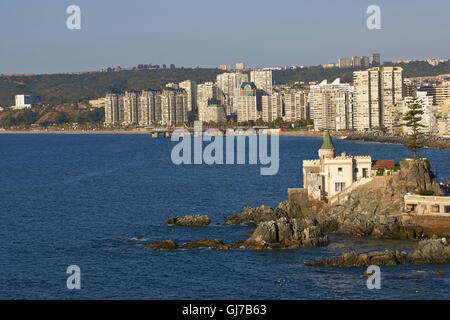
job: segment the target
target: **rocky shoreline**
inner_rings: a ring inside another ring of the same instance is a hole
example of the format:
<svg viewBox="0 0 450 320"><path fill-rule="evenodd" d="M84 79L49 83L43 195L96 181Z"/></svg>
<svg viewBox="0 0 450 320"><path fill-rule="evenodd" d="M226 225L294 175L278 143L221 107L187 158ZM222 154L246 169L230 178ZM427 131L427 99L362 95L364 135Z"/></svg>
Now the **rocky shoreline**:
<svg viewBox="0 0 450 320"><path fill-rule="evenodd" d="M409 137L401 136L378 135L359 133L351 133L346 136L345 140L356 141L361 141L374 142L385 143L406 144L411 141ZM432 148L443 149L450 149L450 140L446 139L437 139L423 138L419 140L424 146Z"/></svg>
<svg viewBox="0 0 450 320"><path fill-rule="evenodd" d="M211 219L206 215L202 215L198 214L196 215L187 215L183 217L180 217L170 218L166 221L166 225L171 225L187 227L198 227L207 226L211 223Z"/></svg>
<svg viewBox="0 0 450 320"><path fill-rule="evenodd" d="M346 253L341 256L318 261L306 265L317 267L342 267L346 268L351 267L366 267L371 265L384 266L393 266L403 264L446 264L450 263L450 248L449 241L445 238L439 239L423 240L419 242L417 249L411 253L388 250L381 252L372 252L359 254L355 252Z"/></svg>
<svg viewBox="0 0 450 320"><path fill-rule="evenodd" d="M403 214L404 196L407 192L416 193L422 190L430 190L435 195L442 195L439 185L433 181L433 174L426 161L401 161L400 170L389 176L375 177L373 181L352 191L344 202L334 205L330 205L317 201L309 201L305 203L283 202L275 209L265 206L253 208L247 207L238 213L226 218L225 225L237 224L242 225L256 225L263 222L277 220L283 217L290 219L301 219L304 225L317 226L327 232L332 232L353 237L361 237L368 236L380 238L403 239L419 239L433 236L433 234L424 234L422 227L408 223L407 215ZM446 234L435 234L439 236L446 236Z"/></svg>
<svg viewBox="0 0 450 320"><path fill-rule="evenodd" d="M178 246L173 240L167 240L146 244L147 248L163 250L191 249L203 249L232 250L240 248L255 250L286 248L316 247L329 245L328 232L356 238L367 237L394 239L412 239L421 240L416 251L409 253L390 250L360 254L351 251L342 256L318 261L309 265L314 266L357 267L372 265L394 265L410 263L450 263L450 247L446 238L450 235L450 231L441 229L435 234L426 233L420 225L411 224L407 214L403 213L404 195L409 192L416 193L422 190L430 190L436 195L442 195L442 191L433 179L433 174L427 161L400 161L400 170L389 176L377 177L372 181L352 191L344 201L335 205L330 205L322 201L311 200L299 203L292 201L281 202L275 209L267 206L253 207L246 207L239 212L226 217L224 225L256 226L248 239L226 245L221 239L203 239ZM189 227L210 225L211 219L206 215L186 215L188 216L168 219L165 224ZM441 239L423 240L431 238L445 237Z"/></svg>

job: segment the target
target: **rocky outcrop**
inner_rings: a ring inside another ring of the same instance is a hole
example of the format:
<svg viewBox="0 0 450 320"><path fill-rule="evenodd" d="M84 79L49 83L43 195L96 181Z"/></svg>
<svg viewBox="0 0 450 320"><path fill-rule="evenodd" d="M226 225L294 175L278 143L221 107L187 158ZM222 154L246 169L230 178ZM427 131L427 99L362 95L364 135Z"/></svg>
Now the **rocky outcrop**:
<svg viewBox="0 0 450 320"><path fill-rule="evenodd" d="M342 234L359 237L364 236L369 236L385 238L420 238L423 234L423 227L403 223L402 217L404 204L404 195L409 192L416 193L421 190L431 190L437 195L443 195L437 183L433 181L433 174L430 169L427 161L419 160L417 161L400 161L400 169L391 176L375 177L374 180L354 190L349 196L346 202L341 205L332 207L322 212L318 213L317 218L322 226L327 229Z"/></svg>
<svg viewBox="0 0 450 320"><path fill-rule="evenodd" d="M316 222L307 220L295 219L290 220L284 217L274 221L261 222L253 233L250 239L246 240L243 245L248 248L258 250L269 248L301 247L320 246L328 245L328 237L322 233L321 229L316 225Z"/></svg>
<svg viewBox="0 0 450 320"><path fill-rule="evenodd" d="M256 225L261 222L274 220L278 218L275 213L273 208L264 205L259 207L246 207L241 211L237 214L228 216L225 221L224 225Z"/></svg>
<svg viewBox="0 0 450 320"><path fill-rule="evenodd" d="M307 217L311 215L311 208L312 203L309 204L309 207L304 207L294 202L284 201L279 204L277 208L274 209L268 206L262 206L253 208L251 207L246 207L241 211L237 214L231 215L226 218L225 225L257 225L262 222L271 221L277 220L283 217L289 219L293 219Z"/></svg>
<svg viewBox="0 0 450 320"><path fill-rule="evenodd" d="M210 239L203 239L201 240L200 240L184 244L182 249L199 249L210 248L222 250L229 250L230 246L226 245L221 241L223 240L217 239L212 240Z"/></svg>
<svg viewBox="0 0 450 320"><path fill-rule="evenodd" d="M428 160L407 161L400 161L400 169L389 176L374 177L372 181L358 187L349 194L347 200L341 204L330 206L323 202L311 200L299 203L286 201L281 203L275 209L265 206L255 208L247 207L239 213L227 217L224 224L256 225L262 222L275 221L281 218L294 219L300 219L305 226L315 220L318 226L325 230L356 237L369 236L383 238L421 238L424 234L423 226L406 223L403 215L404 201L404 195L409 192L417 193L421 190L431 190L436 195L443 195L437 183L433 181L433 175ZM445 233L438 233L439 236Z"/></svg>
<svg viewBox="0 0 450 320"><path fill-rule="evenodd" d="M183 217L169 218L166 222L167 225L172 225L188 227L195 227L208 226L211 222L210 218L206 215L187 215Z"/></svg>
<svg viewBox="0 0 450 320"><path fill-rule="evenodd" d="M440 239L436 239L426 240L419 242L418 248L410 255L410 259L414 262L419 263L450 263L450 244L447 238Z"/></svg>
<svg viewBox="0 0 450 320"><path fill-rule="evenodd" d="M431 264L450 263L450 246L448 242L445 238L440 239L424 240L419 242L417 249L413 253L399 252L400 251L387 250L383 252L373 252L365 254L359 254L355 252L350 252L338 257L328 259L319 261L309 264L310 266L353 267L365 267L370 265L387 266L392 266L402 264L416 263L425 264Z"/></svg>
<svg viewBox="0 0 450 320"><path fill-rule="evenodd" d="M390 185L390 190L394 195L398 195L402 197L408 192L417 193L421 190L428 190L433 191L434 195L439 196L444 195L437 182L433 181L434 175L431 170L429 160L408 161L404 160L400 162L400 169L397 173L393 175Z"/></svg>
<svg viewBox="0 0 450 320"><path fill-rule="evenodd" d="M170 240L162 240L164 241L160 241L152 243L145 245L146 248L149 248L163 250L173 250L177 249L177 245L174 241Z"/></svg>

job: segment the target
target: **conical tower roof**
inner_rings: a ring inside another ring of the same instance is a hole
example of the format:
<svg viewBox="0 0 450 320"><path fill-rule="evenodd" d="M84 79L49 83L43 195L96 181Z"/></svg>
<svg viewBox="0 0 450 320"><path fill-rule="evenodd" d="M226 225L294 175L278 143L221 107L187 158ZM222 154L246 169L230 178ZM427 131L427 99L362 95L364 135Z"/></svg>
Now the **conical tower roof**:
<svg viewBox="0 0 450 320"><path fill-rule="evenodd" d="M337 150L336 149L333 143L330 135L328 131L325 131L324 134L323 143L320 149L335 150Z"/></svg>

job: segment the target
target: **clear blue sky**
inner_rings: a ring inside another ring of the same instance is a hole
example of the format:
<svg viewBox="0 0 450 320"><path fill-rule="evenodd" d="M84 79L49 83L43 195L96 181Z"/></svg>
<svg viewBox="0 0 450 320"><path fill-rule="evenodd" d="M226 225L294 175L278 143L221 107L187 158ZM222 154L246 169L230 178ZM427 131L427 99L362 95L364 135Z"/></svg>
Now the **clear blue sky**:
<svg viewBox="0 0 450 320"><path fill-rule="evenodd" d="M111 66L134 66L138 64L173 64L189 67L215 67L220 64L233 64L241 60L251 67L287 65L315 65L333 62L339 57L368 55L372 52L381 52L383 61L413 58L450 58L450 0L390 0L386 1L362 0L238 0L173 0L169 1L153 0L129 0L125 1L105 0L0 0L0 73L46 73L95 70ZM374 3L381 7L382 30L368 30L366 26L366 8ZM71 3L81 7L81 30L67 30L66 25L66 9Z"/></svg>

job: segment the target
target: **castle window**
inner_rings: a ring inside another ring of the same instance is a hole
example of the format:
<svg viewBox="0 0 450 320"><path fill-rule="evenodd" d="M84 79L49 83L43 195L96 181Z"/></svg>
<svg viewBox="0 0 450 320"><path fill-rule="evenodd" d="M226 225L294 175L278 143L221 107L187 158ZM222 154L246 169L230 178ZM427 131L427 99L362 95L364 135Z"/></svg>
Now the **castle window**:
<svg viewBox="0 0 450 320"><path fill-rule="evenodd" d="M339 192L345 189L345 182L338 182L336 183L335 184L335 191L338 192Z"/></svg>
<svg viewBox="0 0 450 320"><path fill-rule="evenodd" d="M367 168L363 168L363 178L367 178L368 176L368 169Z"/></svg>
<svg viewBox="0 0 450 320"><path fill-rule="evenodd" d="M343 168L338 168L338 175L342 175L343 173Z"/></svg>

